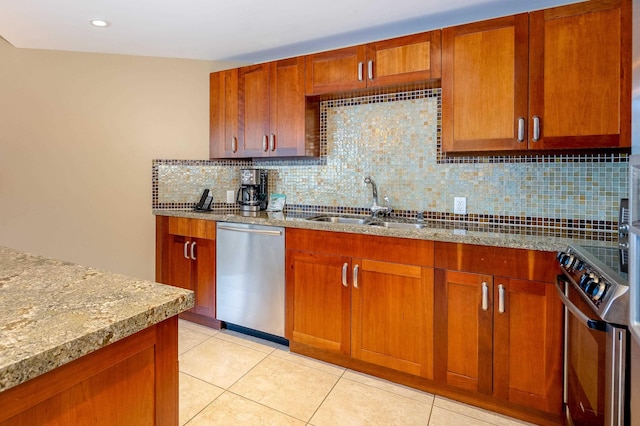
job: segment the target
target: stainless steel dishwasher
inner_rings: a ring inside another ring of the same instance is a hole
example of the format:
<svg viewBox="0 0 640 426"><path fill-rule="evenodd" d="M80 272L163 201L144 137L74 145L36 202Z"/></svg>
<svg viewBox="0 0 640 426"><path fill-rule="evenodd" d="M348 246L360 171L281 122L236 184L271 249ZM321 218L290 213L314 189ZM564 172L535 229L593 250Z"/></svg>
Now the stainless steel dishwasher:
<svg viewBox="0 0 640 426"><path fill-rule="evenodd" d="M284 228L238 223L218 222L216 240L216 315L218 320L284 338L285 308L285 243Z"/></svg>

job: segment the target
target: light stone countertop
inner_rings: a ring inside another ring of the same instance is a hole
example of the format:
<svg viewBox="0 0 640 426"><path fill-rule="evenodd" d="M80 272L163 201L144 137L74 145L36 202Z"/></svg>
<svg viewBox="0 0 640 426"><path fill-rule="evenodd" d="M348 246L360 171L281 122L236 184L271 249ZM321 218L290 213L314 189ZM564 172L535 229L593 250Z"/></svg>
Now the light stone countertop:
<svg viewBox="0 0 640 426"><path fill-rule="evenodd" d="M502 226L499 232L486 231L466 231L455 228L463 227L464 223L425 220L425 227L421 229L408 229L386 228L367 225L358 225L311 221L305 219L314 215L323 214L332 215L328 213L302 213L290 214L261 212L257 214L251 213L244 215L238 211L230 212L223 210L215 210L208 212L197 212L192 210L178 209L153 209L152 214L161 216L183 217L218 221L278 226L288 228L298 228L394 237L469 244L477 245L534 250L555 252L566 249L569 244L608 246L615 246L614 242L600 241L587 241L549 236L527 235L526 228L517 226Z"/></svg>
<svg viewBox="0 0 640 426"><path fill-rule="evenodd" d="M194 306L194 293L188 290L124 276L49 258L32 255L0 246L0 392L11 388L189 309Z"/></svg>

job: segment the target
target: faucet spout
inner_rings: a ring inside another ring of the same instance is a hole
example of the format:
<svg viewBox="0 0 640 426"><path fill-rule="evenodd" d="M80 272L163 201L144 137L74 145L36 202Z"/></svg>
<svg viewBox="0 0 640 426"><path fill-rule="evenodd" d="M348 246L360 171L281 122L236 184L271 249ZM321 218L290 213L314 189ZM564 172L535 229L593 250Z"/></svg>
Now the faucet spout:
<svg viewBox="0 0 640 426"><path fill-rule="evenodd" d="M370 184L372 185L373 199L373 205L377 206L378 204L378 198L377 187L375 183L371 177L367 176L364 180L365 184Z"/></svg>

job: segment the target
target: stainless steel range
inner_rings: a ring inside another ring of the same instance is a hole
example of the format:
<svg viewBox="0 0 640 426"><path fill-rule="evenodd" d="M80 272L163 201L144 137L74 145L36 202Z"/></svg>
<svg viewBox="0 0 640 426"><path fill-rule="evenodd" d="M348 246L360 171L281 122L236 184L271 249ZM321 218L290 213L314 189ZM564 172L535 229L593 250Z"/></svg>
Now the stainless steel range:
<svg viewBox="0 0 640 426"><path fill-rule="evenodd" d="M558 291L565 306L565 374L564 395L568 425L624 425L629 423L629 383L627 379L629 369L628 328L629 290L626 263L628 258L626 249L610 247L586 247L570 245L567 250L558 254L558 260L564 276L558 276Z"/></svg>

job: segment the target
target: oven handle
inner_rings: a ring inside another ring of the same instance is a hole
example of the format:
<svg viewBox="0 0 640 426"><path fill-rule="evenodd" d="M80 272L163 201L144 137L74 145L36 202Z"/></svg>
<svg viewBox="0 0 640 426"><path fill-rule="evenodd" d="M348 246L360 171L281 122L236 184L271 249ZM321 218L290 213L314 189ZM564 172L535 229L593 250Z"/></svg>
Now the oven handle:
<svg viewBox="0 0 640 426"><path fill-rule="evenodd" d="M570 301L568 297L564 293L559 284L560 281L566 282L563 278L559 277L555 285L559 296L563 303L571 313L577 317L578 319L586 324L588 328L595 330L602 331L606 331L606 322L602 321L595 320L590 318L586 315Z"/></svg>

